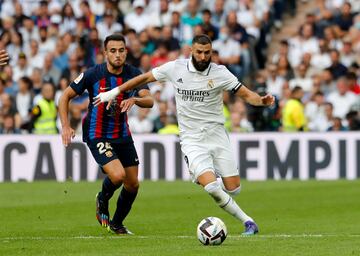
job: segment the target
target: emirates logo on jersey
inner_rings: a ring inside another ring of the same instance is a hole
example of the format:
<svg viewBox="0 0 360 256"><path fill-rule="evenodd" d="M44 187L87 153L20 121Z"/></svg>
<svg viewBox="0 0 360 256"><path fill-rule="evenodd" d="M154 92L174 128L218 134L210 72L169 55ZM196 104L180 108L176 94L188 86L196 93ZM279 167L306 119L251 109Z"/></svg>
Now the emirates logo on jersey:
<svg viewBox="0 0 360 256"><path fill-rule="evenodd" d="M207 86L207 87L211 89L212 88L214 87L214 83L213 80L209 80Z"/></svg>

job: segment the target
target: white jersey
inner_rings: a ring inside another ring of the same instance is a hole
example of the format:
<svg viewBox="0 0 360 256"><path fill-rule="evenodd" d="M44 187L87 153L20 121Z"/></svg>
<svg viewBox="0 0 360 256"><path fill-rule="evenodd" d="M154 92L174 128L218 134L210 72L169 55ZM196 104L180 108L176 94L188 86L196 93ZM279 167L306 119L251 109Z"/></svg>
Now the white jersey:
<svg viewBox="0 0 360 256"><path fill-rule="evenodd" d="M197 131L202 131L216 124L223 125L225 120L223 114L223 90L230 90L236 92L242 85L238 80L225 66L211 63L207 69L202 72L196 70L193 65L191 59L181 59L169 62L152 70L152 73L156 80L161 81L171 81L175 89L175 96L178 120L181 136L188 136L195 135Z"/></svg>

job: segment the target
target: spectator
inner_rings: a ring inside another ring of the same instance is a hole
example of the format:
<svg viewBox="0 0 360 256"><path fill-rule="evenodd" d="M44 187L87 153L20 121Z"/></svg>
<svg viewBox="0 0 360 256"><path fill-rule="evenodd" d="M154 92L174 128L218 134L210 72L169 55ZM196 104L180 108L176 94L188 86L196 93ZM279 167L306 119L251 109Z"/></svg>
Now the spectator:
<svg viewBox="0 0 360 256"><path fill-rule="evenodd" d="M328 43L330 49L334 49L339 50L343 47L343 44L341 39L339 39L338 35L337 35L335 30L335 26L329 26L324 29L324 38Z"/></svg>
<svg viewBox="0 0 360 256"><path fill-rule="evenodd" d="M96 17L94 13L92 13L90 6L88 1L85 0L80 3L80 8L82 15L85 19L85 27L88 29L92 29L96 27Z"/></svg>
<svg viewBox="0 0 360 256"><path fill-rule="evenodd" d="M246 132L251 132L254 130L250 122L247 120L245 111L232 111L231 114L231 127L230 131L235 133Z"/></svg>
<svg viewBox="0 0 360 256"><path fill-rule="evenodd" d="M44 63L44 54L41 54L39 51L39 44L37 40L31 38L29 46L30 49L25 52L29 52L28 56L31 61L30 63L29 63L32 68L42 68Z"/></svg>
<svg viewBox="0 0 360 256"><path fill-rule="evenodd" d="M356 53L353 51L352 46L352 42L348 39L344 39L342 48L340 51L340 61L346 68L350 68L351 65L356 62Z"/></svg>
<svg viewBox="0 0 360 256"><path fill-rule="evenodd" d="M20 129L16 128L15 125L15 118L13 115L9 114L4 116L3 115L2 126L0 126L0 134L21 134Z"/></svg>
<svg viewBox="0 0 360 256"><path fill-rule="evenodd" d="M159 130L165 126L167 120L168 112L168 105L166 101L161 101L157 103L158 105L159 114L157 116L153 122L153 131L154 133L158 133Z"/></svg>
<svg viewBox="0 0 360 256"><path fill-rule="evenodd" d="M50 24L50 16L48 8L48 1L44 0L41 0L39 4L40 5L38 9L38 13L35 19L37 27L48 27Z"/></svg>
<svg viewBox="0 0 360 256"><path fill-rule="evenodd" d="M149 118L148 119L148 114L150 110L151 109L145 108L138 108L137 115L135 116L129 117L129 126L132 133L150 133L153 129L153 124Z"/></svg>
<svg viewBox="0 0 360 256"><path fill-rule="evenodd" d="M151 60L151 64L153 68L161 65L164 64L169 61L168 56L168 52L169 52L165 43L161 43L158 47L153 56Z"/></svg>
<svg viewBox="0 0 360 256"><path fill-rule="evenodd" d="M351 5L349 2L345 2L341 8L341 13L337 16L335 17L334 22L338 27L340 31L339 32L340 37L344 36L346 32L348 32L350 28L353 24L353 19L354 15L352 13L351 9Z"/></svg>
<svg viewBox="0 0 360 256"><path fill-rule="evenodd" d="M133 29L138 33L139 33L144 30L147 26L148 25L149 17L144 11L145 5L145 1L143 0L135 0L133 3L133 11L126 15L124 21L126 26Z"/></svg>
<svg viewBox="0 0 360 256"><path fill-rule="evenodd" d="M179 135L180 132L178 127L177 120L175 115L167 115L166 120L165 126L162 128L158 130L158 134L167 135L165 134L170 134Z"/></svg>
<svg viewBox="0 0 360 256"><path fill-rule="evenodd" d="M337 90L329 94L327 98L328 101L333 104L334 110L334 116L342 119L345 118L346 114L350 111L352 106L357 103L358 99L356 95L352 92L349 89L346 79L343 77L337 80Z"/></svg>
<svg viewBox="0 0 360 256"><path fill-rule="evenodd" d="M31 79L33 83L33 91L32 89L34 96L40 94L42 85L42 70L39 68L34 68L32 72Z"/></svg>
<svg viewBox="0 0 360 256"><path fill-rule="evenodd" d="M53 63L54 57L53 53L49 53L45 55L44 62L44 66L42 70L42 79L45 81L51 82L54 84L58 84L59 80L60 80L61 72Z"/></svg>
<svg viewBox="0 0 360 256"><path fill-rule="evenodd" d="M129 45L129 47L126 62L138 68L140 66L141 58L143 54L142 50L142 46L139 40L137 39L133 39Z"/></svg>
<svg viewBox="0 0 360 256"><path fill-rule="evenodd" d="M86 67L90 67L94 65L95 64L96 56L97 53L102 51L102 43L100 39L99 38L99 34L97 29L96 28L92 28L89 32L88 39L86 39L84 43L83 48L85 50L84 63Z"/></svg>
<svg viewBox="0 0 360 256"><path fill-rule="evenodd" d="M282 121L283 127L283 131L290 132L301 131L305 131L307 128L307 121L304 110L304 106L301 100L304 95L304 93L303 89L299 86L295 86L291 91L291 99L288 100L285 105L283 111Z"/></svg>
<svg viewBox="0 0 360 256"><path fill-rule="evenodd" d="M70 108L70 112L69 110L70 116L69 120L70 126L73 130L74 129L76 135L81 135L82 133L82 113L81 108L77 106L71 105Z"/></svg>
<svg viewBox="0 0 360 256"><path fill-rule="evenodd" d="M18 57L20 53L24 52L24 50L22 36L20 33L14 30L11 30L10 33L10 43L6 48L7 52L8 52L12 54L12 59L11 57L9 65L15 66L18 61Z"/></svg>
<svg viewBox="0 0 360 256"><path fill-rule="evenodd" d="M63 72L67 67L68 69L68 62L69 57L67 51L66 46L63 41L62 38L59 38L56 43L56 47L54 53L53 66L57 69L61 72Z"/></svg>
<svg viewBox="0 0 360 256"><path fill-rule="evenodd" d="M103 20L97 23L96 27L99 32L99 39L102 41L108 36L112 34L117 32L120 33L123 29L122 25L120 23L116 22L113 11L111 10L107 10L104 15L103 18Z"/></svg>
<svg viewBox="0 0 360 256"><path fill-rule="evenodd" d="M173 13L174 12L181 13L185 11L186 7L186 0L172 0L169 4L169 11Z"/></svg>
<svg viewBox="0 0 360 256"><path fill-rule="evenodd" d="M207 9L206 9L202 11L202 18L203 22L202 26L204 31L204 34L208 35L212 41L216 40L218 38L219 28L214 26L212 23L211 19L212 15L211 11Z"/></svg>
<svg viewBox="0 0 360 256"><path fill-rule="evenodd" d="M307 68L305 64L301 63L298 67L297 69L297 73L294 79L291 79L289 82L289 86L291 90L297 86L300 86L303 90L305 93L309 94L311 91L313 87L312 79L307 77L306 75L307 71Z"/></svg>
<svg viewBox="0 0 360 256"><path fill-rule="evenodd" d="M360 95L360 86L358 82L357 81L357 77L355 73L353 72L348 72L346 75L346 79L348 84L349 90L357 95Z"/></svg>
<svg viewBox="0 0 360 256"><path fill-rule="evenodd" d="M223 0L215 0L215 2L213 6L213 9L211 9L212 14L211 18L211 22L215 27L219 28L225 25L226 19L225 5L225 1Z"/></svg>
<svg viewBox="0 0 360 256"><path fill-rule="evenodd" d="M230 36L241 44L243 48L245 47L249 40L249 36L246 31L245 27L239 24L237 20L237 15L235 11L230 11L227 16L226 21L226 25L229 29L230 34L232 35Z"/></svg>
<svg viewBox="0 0 360 256"><path fill-rule="evenodd" d="M338 51L334 49L330 51L330 57L332 62L330 67L329 68L330 71L335 79L337 79L342 76L345 76L347 72L347 68L340 62L340 56Z"/></svg>
<svg viewBox="0 0 360 256"><path fill-rule="evenodd" d="M173 35L179 42L182 42L183 40L183 26L181 23L181 16L179 12L173 11L171 17L171 23L170 25L172 29Z"/></svg>
<svg viewBox="0 0 360 256"><path fill-rule="evenodd" d="M156 48L156 46L154 42L150 39L148 33L146 31L142 31L139 35L139 39L143 47L143 52L147 54L153 54Z"/></svg>
<svg viewBox="0 0 360 256"><path fill-rule="evenodd" d="M54 51L56 46L56 41L53 39L49 37L48 31L48 27L40 27L39 32L40 39L39 44L39 50L40 54L46 54Z"/></svg>
<svg viewBox="0 0 360 256"><path fill-rule="evenodd" d="M106 11L105 5L105 1L101 0L91 0L93 1L89 1L89 4L91 12L96 16L96 20L99 20L102 15L106 12L105 9Z"/></svg>
<svg viewBox="0 0 360 256"><path fill-rule="evenodd" d="M21 33L23 40L25 49L27 47L30 42L30 40L34 40L38 41L40 39L39 30L37 26L35 26L35 24L33 20L29 17L25 17L23 20L23 26L19 28L19 32Z"/></svg>
<svg viewBox="0 0 360 256"><path fill-rule="evenodd" d="M75 30L76 28L76 20L73 8L69 2L66 2L63 7L61 11L61 18L62 20L60 26L60 32L59 30L60 35L62 35L68 32L71 32Z"/></svg>
<svg viewBox="0 0 360 256"><path fill-rule="evenodd" d="M290 59L289 60L291 64L292 67L297 67L300 63L301 60L304 53L309 53L314 54L319 52L319 47L317 39L314 37L313 28L310 24L304 24L300 30L300 32L298 36L290 39L289 42L290 47L289 50L289 55Z"/></svg>
<svg viewBox="0 0 360 256"><path fill-rule="evenodd" d="M286 80L290 80L294 78L295 77L293 68L291 66L287 58L287 56L281 55L278 60L277 64L278 74L284 78Z"/></svg>
<svg viewBox="0 0 360 256"><path fill-rule="evenodd" d="M162 40L165 45L170 52L174 52L178 53L180 50L180 44L178 39L173 36L173 34L171 26L164 26L162 29Z"/></svg>
<svg viewBox="0 0 360 256"><path fill-rule="evenodd" d="M42 99L39 100L36 106L34 106L31 112L31 121L34 128L33 132L36 134L57 134L58 130L56 125L57 109L54 101L55 89L53 84L49 82L45 82L41 90Z"/></svg>
<svg viewBox="0 0 360 256"><path fill-rule="evenodd" d="M349 130L342 124L342 119L338 117L334 117L332 122L333 122L332 126L327 130L329 131L345 131Z"/></svg>
<svg viewBox="0 0 360 256"><path fill-rule="evenodd" d="M234 75L240 79L243 77L242 68L240 65L241 47L239 43L230 37L229 31L228 27L225 26L220 28L219 39L215 40L213 43L213 49L219 52L219 55L221 63L227 67Z"/></svg>
<svg viewBox="0 0 360 256"><path fill-rule="evenodd" d="M89 30L86 26L86 18L82 16L76 18L76 26L75 31L73 31L75 37L80 40L84 41L87 36L88 36Z"/></svg>
<svg viewBox="0 0 360 256"><path fill-rule="evenodd" d="M151 56L148 54L143 54L140 59L140 65L139 67L142 72L145 73L151 70L152 66L151 65Z"/></svg>
<svg viewBox="0 0 360 256"><path fill-rule="evenodd" d="M258 10L254 7L254 2L249 0L245 0L240 3L239 9L237 13L237 19L240 24L245 27L248 34L252 36L256 39L260 39L260 26L261 22L262 14L255 15Z"/></svg>
<svg viewBox="0 0 360 256"><path fill-rule="evenodd" d="M58 88L57 89L55 93L54 99L55 101L55 105L58 106L59 100L63 92L68 86L70 83L70 82L69 78L63 77L62 77L59 82Z"/></svg>
<svg viewBox="0 0 360 256"><path fill-rule="evenodd" d="M346 115L346 119L348 124L348 129L351 131L359 131L360 129L360 114L356 111L351 111Z"/></svg>
<svg viewBox="0 0 360 256"><path fill-rule="evenodd" d="M27 58L25 54L26 53L21 52L19 55L17 65L14 67L13 72L13 79L16 83L21 77L26 76L31 76L32 72L32 68L28 62Z"/></svg>
<svg viewBox="0 0 360 256"><path fill-rule="evenodd" d="M326 131L329 127L329 121L326 116L325 109L325 98L322 92L316 92L314 95L312 100L306 104L305 109L305 114L308 120L308 124L309 130L314 131Z"/></svg>
<svg viewBox="0 0 360 256"><path fill-rule="evenodd" d="M198 0L188 0L186 11L182 14L181 18L181 22L183 25L183 43L190 44L193 37L194 36L193 29L196 25L201 25L202 23L202 18L200 13L199 12L199 4Z"/></svg>
<svg viewBox="0 0 360 256"><path fill-rule="evenodd" d="M29 122L30 115L29 114L31 110L32 106L32 100L33 96L31 92L32 86L32 82L30 78L26 76L20 78L18 82L19 90L19 91L16 96L16 107L20 116L21 120L21 126L22 126Z"/></svg>
<svg viewBox="0 0 360 256"><path fill-rule="evenodd" d="M271 64L268 68L268 73L266 82L267 90L267 91L273 95L278 98L281 98L282 96L282 90L284 86L285 82L285 79L281 76L278 73L277 68L275 64Z"/></svg>
<svg viewBox="0 0 360 256"><path fill-rule="evenodd" d="M330 70L330 68L327 68L323 70L320 76L321 78L321 84L320 88L321 90L324 94L326 98L327 98L329 94L336 90L336 83Z"/></svg>
<svg viewBox="0 0 360 256"><path fill-rule="evenodd" d="M0 109L0 127L3 127L4 123L4 119L6 116L10 116L14 117L15 123L15 128L19 129L20 127L21 122L21 118L16 108L16 106L13 99L9 94L5 93L4 92L1 96L0 94L0 104L1 108Z"/></svg>
<svg viewBox="0 0 360 256"><path fill-rule="evenodd" d="M169 10L169 1L167 0L159 0L159 10L150 14L150 25L155 27L159 27L168 26L171 24L171 13Z"/></svg>
<svg viewBox="0 0 360 256"><path fill-rule="evenodd" d="M327 41L323 39L319 39L319 52L312 55L311 61L311 65L315 68L317 68L318 72L327 68L330 67L331 63L331 60L328 47L328 43Z"/></svg>

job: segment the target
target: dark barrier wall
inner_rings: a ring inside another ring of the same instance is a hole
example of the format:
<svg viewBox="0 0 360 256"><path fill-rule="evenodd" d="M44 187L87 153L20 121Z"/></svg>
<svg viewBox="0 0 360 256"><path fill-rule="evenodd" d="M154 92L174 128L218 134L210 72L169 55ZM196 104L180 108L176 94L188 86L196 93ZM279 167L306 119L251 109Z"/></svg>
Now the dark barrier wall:
<svg viewBox="0 0 360 256"><path fill-rule="evenodd" d="M319 179L332 180L341 178L348 179L355 179L360 178L360 133L347 132L345 133L269 133L231 134L230 138L232 143L235 160L238 164L241 177L251 180L282 179ZM76 139L67 149L62 146L60 136L11 135L7 136L3 135L0 138L0 182L11 181L55 180L59 181L72 180L76 181L83 180L94 181L104 176L93 159L85 144ZM170 180L179 179L189 180L188 170L180 148L179 138L175 136L143 135L138 135L134 138L140 161L140 178L153 180L162 179Z"/></svg>

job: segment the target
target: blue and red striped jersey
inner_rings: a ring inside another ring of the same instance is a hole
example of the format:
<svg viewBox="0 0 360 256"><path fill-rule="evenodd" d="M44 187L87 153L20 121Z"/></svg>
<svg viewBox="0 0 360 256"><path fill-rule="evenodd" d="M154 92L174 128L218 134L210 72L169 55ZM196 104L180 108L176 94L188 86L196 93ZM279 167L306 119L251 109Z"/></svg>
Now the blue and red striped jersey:
<svg viewBox="0 0 360 256"><path fill-rule="evenodd" d="M140 90L145 89L149 89L147 85L135 89L131 91L120 93L108 111L106 108L107 103L102 103L95 108L93 104L93 98L101 92L106 92L124 83L132 78L141 74L140 70L130 65L126 64L124 65L122 73L118 75L113 74L109 72L105 63L103 63L90 68L86 71L78 76L69 86L80 96L86 89L88 91L90 102L88 108L88 112L86 116L83 120L83 141L86 142L103 139L107 139L111 142L115 142L119 143L132 141L131 133L129 129L127 114L120 112L120 105L121 101L137 95Z"/></svg>

